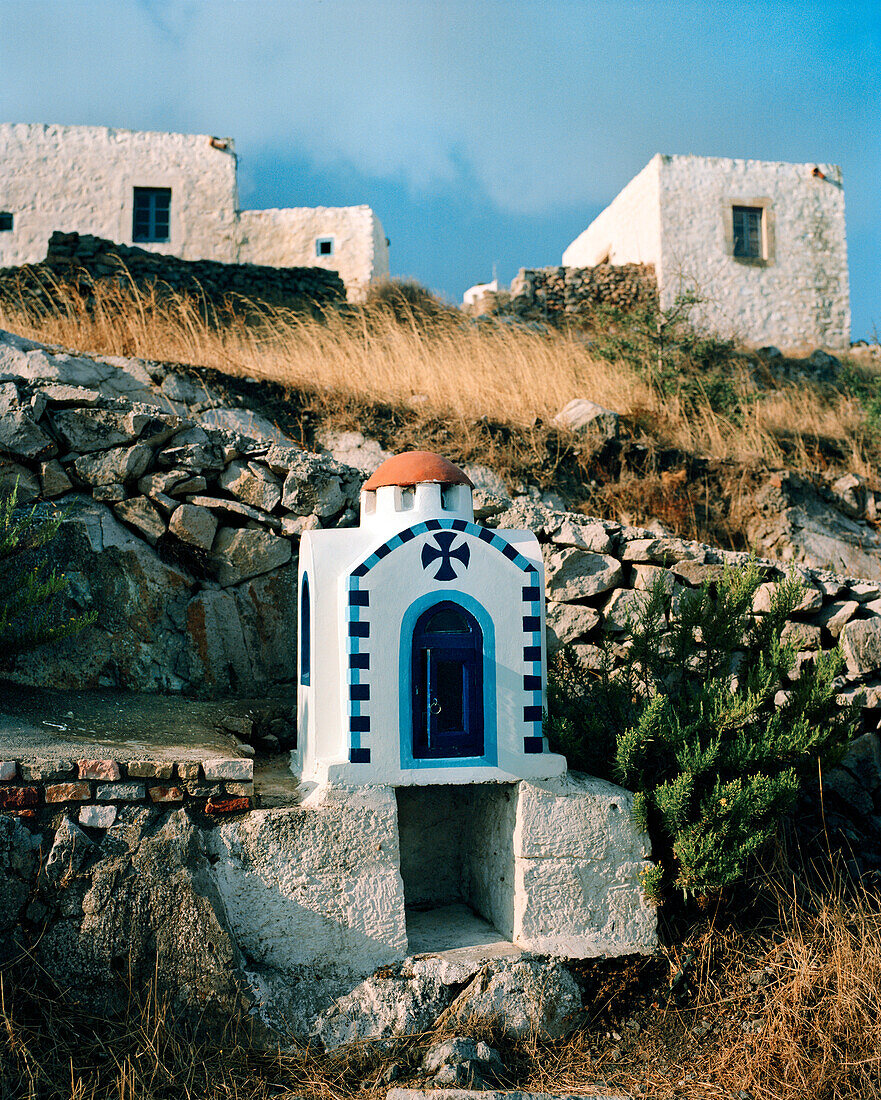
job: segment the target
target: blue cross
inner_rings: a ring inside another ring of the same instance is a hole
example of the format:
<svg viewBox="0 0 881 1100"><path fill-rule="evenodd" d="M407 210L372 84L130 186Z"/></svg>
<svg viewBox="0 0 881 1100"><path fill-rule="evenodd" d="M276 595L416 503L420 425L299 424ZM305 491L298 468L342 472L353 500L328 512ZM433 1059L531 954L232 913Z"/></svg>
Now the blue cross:
<svg viewBox="0 0 881 1100"><path fill-rule="evenodd" d="M470 547L464 542L455 548L451 547L457 536L455 532L443 531L433 535L438 547L427 543L423 546L421 558L423 568L427 569L436 559L441 558L440 567L433 578L440 581L448 581L456 579L457 573L452 563L453 558L458 559L467 570L470 559Z"/></svg>

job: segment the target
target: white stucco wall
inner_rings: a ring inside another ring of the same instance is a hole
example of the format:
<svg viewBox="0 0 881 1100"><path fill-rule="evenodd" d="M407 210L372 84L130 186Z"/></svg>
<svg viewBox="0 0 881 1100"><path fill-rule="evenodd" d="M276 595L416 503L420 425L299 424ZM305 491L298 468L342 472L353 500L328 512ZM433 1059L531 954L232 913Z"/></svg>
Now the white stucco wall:
<svg viewBox="0 0 881 1100"><path fill-rule="evenodd" d="M632 179L611 203L563 253L563 266L576 267L594 266L602 262L616 264L633 263L656 264L656 270L661 258L660 212L658 202L661 155L656 155L637 176Z"/></svg>
<svg viewBox="0 0 881 1100"><path fill-rule="evenodd" d="M337 271L346 285L349 301L361 300L369 284L389 275L388 247L382 225L369 206L331 208L325 207L242 211L239 216L240 238L238 257L240 262L266 264L272 266L317 266ZM332 255L316 255L316 240L333 238Z"/></svg>
<svg viewBox="0 0 881 1100"><path fill-rule="evenodd" d="M54 230L90 234L187 259L235 260L236 241L236 161L231 140L225 151L210 146L210 136L123 130L99 127L28 124L0 124L0 211L13 213L13 231L0 232L0 267L36 262L45 258L48 239ZM170 241L156 243L132 242L132 204L134 187L171 187Z"/></svg>
<svg viewBox="0 0 881 1100"><path fill-rule="evenodd" d="M660 157L661 260L659 278L662 308L672 304L683 283L707 300L692 311L693 321L724 336L734 336L755 344L774 344L784 349L808 345L844 349L850 345L850 317L843 186L839 167L828 164L818 165L825 179L812 175L815 165L689 156ZM764 208L764 258L759 262L733 257L731 208L734 204Z"/></svg>

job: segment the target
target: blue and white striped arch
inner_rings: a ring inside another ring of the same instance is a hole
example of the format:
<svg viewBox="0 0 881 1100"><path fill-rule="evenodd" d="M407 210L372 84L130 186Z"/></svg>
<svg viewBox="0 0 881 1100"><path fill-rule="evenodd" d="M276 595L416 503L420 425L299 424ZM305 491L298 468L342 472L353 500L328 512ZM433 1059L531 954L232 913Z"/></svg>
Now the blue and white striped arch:
<svg viewBox="0 0 881 1100"><path fill-rule="evenodd" d="M364 578L387 555L402 545L425 533L449 530L470 535L491 546L524 572L525 583L520 591L522 601L524 720L531 728L531 733L524 737L524 753L536 754L544 752L542 732L541 625L541 594L539 573L534 564L521 554L497 532L460 519L432 519L420 523L397 534L379 547L349 574L347 618L349 759L351 763L370 763L370 677L370 593L363 585Z"/></svg>

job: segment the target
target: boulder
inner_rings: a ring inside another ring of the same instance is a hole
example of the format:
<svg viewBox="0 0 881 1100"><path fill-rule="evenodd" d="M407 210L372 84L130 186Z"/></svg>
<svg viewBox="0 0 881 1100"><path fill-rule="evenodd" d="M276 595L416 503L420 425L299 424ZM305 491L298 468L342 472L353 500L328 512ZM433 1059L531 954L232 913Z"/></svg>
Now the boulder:
<svg viewBox="0 0 881 1100"><path fill-rule="evenodd" d="M209 509L190 504L181 504L173 512L169 521L169 531L182 541L205 550L211 550L218 524L217 519Z"/></svg>
<svg viewBox="0 0 881 1100"><path fill-rule="evenodd" d="M603 610L604 629L618 632L626 630L630 624L636 622L639 614L648 603L651 597L650 592L627 589L616 589L611 595Z"/></svg>
<svg viewBox="0 0 881 1100"><path fill-rule="evenodd" d="M126 809L97 845L88 840L88 848L77 838L86 836L66 818L51 849L60 853L56 864L64 872L54 876L45 900L66 916L48 927L35 948L36 961L70 997L93 1011L112 1014L127 1005L129 981L139 987L155 980L159 997L168 997L173 1009L194 1019L218 1020L248 1009L240 984L239 957L211 889L202 835L182 809L162 819L146 810Z"/></svg>
<svg viewBox="0 0 881 1100"><path fill-rule="evenodd" d="M576 398L568 403L553 419L553 424L574 432L594 434L604 441L609 441L618 437L620 426L620 418L619 414L585 398Z"/></svg>
<svg viewBox="0 0 881 1100"><path fill-rule="evenodd" d="M0 416L0 451L15 458L22 458L31 461L50 457L58 452L55 443L38 425L27 410L20 408L13 408L3 412Z"/></svg>
<svg viewBox="0 0 881 1100"><path fill-rule="evenodd" d="M601 523L595 522L580 523L568 516L551 535L551 540L555 545L574 548L601 554L607 554L612 552L614 544L611 536L607 530Z"/></svg>
<svg viewBox="0 0 881 1100"><path fill-rule="evenodd" d="M546 559L546 589L548 598L560 601L570 601L598 595L616 586L622 580L621 566L615 558L601 554L580 551L574 548L568 548L558 552L551 552Z"/></svg>
<svg viewBox="0 0 881 1100"><path fill-rule="evenodd" d="M581 996L575 980L560 960L519 959L488 963L456 999L444 1015L442 1022L448 1025L456 1021L470 1021L498 1027L509 1035L541 1041L562 1038L577 1024L582 1005Z"/></svg>
<svg viewBox="0 0 881 1100"><path fill-rule="evenodd" d="M221 473L219 480L221 486L232 496L239 500L270 513L281 500L282 490L278 479L265 467L258 463L235 460Z"/></svg>
<svg viewBox="0 0 881 1100"><path fill-rule="evenodd" d="M766 556L873 581L881 580L881 535L876 528L852 518L821 495L808 481L793 474L774 474L754 498L754 512L746 522L746 533L750 545Z"/></svg>
<svg viewBox="0 0 881 1100"><path fill-rule="evenodd" d="M876 672L881 666L881 617L866 620L852 620L843 627L840 636L840 642L849 674L857 676Z"/></svg>
<svg viewBox="0 0 881 1100"><path fill-rule="evenodd" d="M83 455L74 462L74 468L81 481L93 486L102 486L136 480L144 474L152 457L152 449L143 443L129 447L117 447L90 454Z"/></svg>
<svg viewBox="0 0 881 1100"><path fill-rule="evenodd" d="M600 613L593 608L583 605L548 601L546 608L546 629L548 653L552 654L562 647L591 632L600 623Z"/></svg>
<svg viewBox="0 0 881 1100"><path fill-rule="evenodd" d="M260 529L222 527L217 533L212 551L211 560L220 584L225 587L236 584L284 565L291 559L292 548L289 540Z"/></svg>

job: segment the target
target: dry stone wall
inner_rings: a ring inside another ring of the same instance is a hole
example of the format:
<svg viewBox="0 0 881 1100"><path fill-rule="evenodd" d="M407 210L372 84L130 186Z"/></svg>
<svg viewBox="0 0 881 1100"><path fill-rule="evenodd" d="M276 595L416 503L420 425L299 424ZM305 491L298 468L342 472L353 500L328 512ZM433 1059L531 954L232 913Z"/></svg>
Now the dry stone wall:
<svg viewBox="0 0 881 1100"><path fill-rule="evenodd" d="M209 260L184 260L174 256L125 245L90 235L54 232L49 240L46 259L38 264L0 269L0 299L24 303L37 311L52 308L59 280L72 286L81 294L88 309L97 287L118 287L125 292L134 284L140 291L164 294L174 292L194 297L218 310L234 307L240 310L255 302L295 309L334 306L346 300L346 288L337 271L314 267L276 267L247 263L228 263Z"/></svg>
<svg viewBox="0 0 881 1100"><path fill-rule="evenodd" d="M511 299L508 310L529 319L558 320L588 312L596 306L606 306L625 310L657 300L657 285L653 265L633 263L617 265L604 263L591 267L551 267L540 269L521 269L511 284Z"/></svg>

